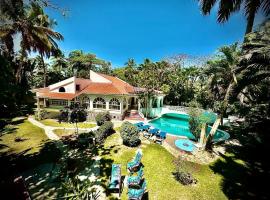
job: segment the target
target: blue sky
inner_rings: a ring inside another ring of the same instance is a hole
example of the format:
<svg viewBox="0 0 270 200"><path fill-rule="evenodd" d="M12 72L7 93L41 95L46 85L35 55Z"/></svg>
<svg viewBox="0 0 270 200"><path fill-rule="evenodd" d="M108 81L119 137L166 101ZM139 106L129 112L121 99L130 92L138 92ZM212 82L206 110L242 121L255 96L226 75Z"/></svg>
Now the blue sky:
<svg viewBox="0 0 270 200"><path fill-rule="evenodd" d="M71 50L80 49L85 52L94 53L99 57L111 62L113 67L123 66L128 58L134 58L138 63L142 62L144 58L149 58L156 61L169 56L182 53L193 55L199 55L203 56L213 54L218 47L238 41L242 41L246 24L244 15L241 13L232 15L228 23L220 24L216 23L216 14L215 10L208 16L203 16L200 11L197 0L79 0L75 1L58 0L54 2L59 6L69 10L67 17L62 17L60 13L53 10L48 10L48 14L57 21L58 25L54 28L64 35L65 40L59 44L61 48L67 55ZM257 21L261 21L260 17Z"/></svg>

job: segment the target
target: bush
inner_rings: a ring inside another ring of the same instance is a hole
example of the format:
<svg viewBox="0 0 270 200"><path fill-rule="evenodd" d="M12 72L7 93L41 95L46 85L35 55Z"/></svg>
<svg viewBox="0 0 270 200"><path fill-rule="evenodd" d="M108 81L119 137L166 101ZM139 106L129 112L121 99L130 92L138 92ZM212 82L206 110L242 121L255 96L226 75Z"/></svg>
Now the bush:
<svg viewBox="0 0 270 200"><path fill-rule="evenodd" d="M177 172L179 173L175 173L175 176L176 180L180 182L184 185L196 184L197 182L197 180L193 178L193 177L190 173L186 172Z"/></svg>
<svg viewBox="0 0 270 200"><path fill-rule="evenodd" d="M106 122L107 121L111 121L111 117L109 113L110 112L105 112L107 113L98 113L95 118L96 121L98 126L100 126Z"/></svg>
<svg viewBox="0 0 270 200"><path fill-rule="evenodd" d="M121 127L120 129L120 133L123 141L123 144L127 146L134 147L139 145L141 141L140 142L139 136L139 132L136 126L135 126L129 122L124 122Z"/></svg>
<svg viewBox="0 0 270 200"><path fill-rule="evenodd" d="M109 121L105 121L107 122L103 122L105 123L99 127L99 129L95 131L95 135L97 143L102 143L113 131L113 123Z"/></svg>
<svg viewBox="0 0 270 200"><path fill-rule="evenodd" d="M40 113L40 118L38 119L38 111L35 111L35 118L36 120L52 119L57 119L59 116L59 112L55 111L49 111L49 112L45 110L41 110Z"/></svg>
<svg viewBox="0 0 270 200"><path fill-rule="evenodd" d="M187 164L183 159L182 157L178 157L178 158L174 160L175 168L175 172L173 174L176 180L183 184L184 185L196 184L197 182L198 181L194 178L190 172L187 172L189 168L188 168Z"/></svg>
<svg viewBox="0 0 270 200"><path fill-rule="evenodd" d="M35 119L38 120L42 120L47 119L48 112L45 110L40 110L40 114L38 117L38 111L35 112Z"/></svg>

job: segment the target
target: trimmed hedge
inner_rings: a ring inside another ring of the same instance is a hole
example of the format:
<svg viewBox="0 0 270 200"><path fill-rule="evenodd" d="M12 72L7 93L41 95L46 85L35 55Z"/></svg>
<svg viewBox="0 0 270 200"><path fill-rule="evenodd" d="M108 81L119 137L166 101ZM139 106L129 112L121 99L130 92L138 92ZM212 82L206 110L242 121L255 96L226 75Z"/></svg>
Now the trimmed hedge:
<svg viewBox="0 0 270 200"><path fill-rule="evenodd" d="M134 147L138 146L141 142L141 140L139 138L139 132L136 126L129 122L124 122L121 127L120 129L120 133L123 141L123 144L130 147Z"/></svg>
<svg viewBox="0 0 270 200"><path fill-rule="evenodd" d="M104 122L94 133L95 133L95 136L97 143L103 143L106 138L112 133L113 133L113 123L109 121Z"/></svg>
<svg viewBox="0 0 270 200"><path fill-rule="evenodd" d="M103 124L107 121L111 121L111 117L109 113L110 112L105 112L107 113L98 113L95 118L96 121L98 126L104 125Z"/></svg>

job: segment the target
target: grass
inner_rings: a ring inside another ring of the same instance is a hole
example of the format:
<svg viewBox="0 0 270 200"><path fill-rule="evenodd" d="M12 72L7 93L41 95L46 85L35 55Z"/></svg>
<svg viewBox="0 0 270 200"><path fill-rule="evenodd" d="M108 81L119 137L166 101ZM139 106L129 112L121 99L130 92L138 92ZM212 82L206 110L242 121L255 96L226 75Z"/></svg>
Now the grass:
<svg viewBox="0 0 270 200"><path fill-rule="evenodd" d="M27 151L26 154L29 154L37 152L41 149L43 145L47 140L48 139L45 133L44 134L44 130L31 124L29 121L24 118L16 118L11 121L12 122L5 127L0 138L0 153L9 153L7 154L16 153L14 154L19 153L26 151ZM22 140L23 141L15 142L15 138L21 138Z"/></svg>
<svg viewBox="0 0 270 200"><path fill-rule="evenodd" d="M57 136L62 137L63 136L67 136L75 133L75 130L61 129L55 129L54 132ZM79 129L79 134L82 133L86 132L84 131L80 131Z"/></svg>
<svg viewBox="0 0 270 200"><path fill-rule="evenodd" d="M184 186L175 180L172 174L174 171L174 166L173 162L174 158L168 151L158 144L142 144L141 147L143 151L143 155L142 162L144 166L145 178L147 182L147 186L149 199L208 199L227 199L220 186L222 179L222 175L214 174L209 165L201 165L193 163L186 163L190 171L192 171L194 176L198 181L197 185L193 186ZM126 167L127 162L131 160L134 155L137 148L132 148L126 147L121 144L121 139L119 133L115 133L107 139L104 146L105 152L102 156L103 163L118 163L122 165L122 174L127 176ZM120 199L127 199L127 189L125 188ZM109 176L110 170L107 170Z"/></svg>
<svg viewBox="0 0 270 200"><path fill-rule="evenodd" d="M60 123L53 119L46 119L39 121L44 124L44 125L56 127L74 128L75 128L75 124L67 123L64 122ZM96 124L90 123L78 123L78 128L92 128L96 126Z"/></svg>

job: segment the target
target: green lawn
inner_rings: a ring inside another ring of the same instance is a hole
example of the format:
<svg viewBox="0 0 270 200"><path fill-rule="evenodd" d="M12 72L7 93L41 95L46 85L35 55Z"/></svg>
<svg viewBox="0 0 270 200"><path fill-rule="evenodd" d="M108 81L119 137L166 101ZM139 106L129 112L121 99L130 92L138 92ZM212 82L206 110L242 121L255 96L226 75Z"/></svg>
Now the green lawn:
<svg viewBox="0 0 270 200"><path fill-rule="evenodd" d="M172 174L174 170L174 166L173 162L174 158L168 151L158 144L142 144L143 155L142 162L145 167L145 176L147 183L147 188L149 192L149 199L196 199L227 199L221 188L222 175L214 174L209 165L200 165L193 163L187 163L188 167L193 173L193 174L198 181L197 185L193 186L184 186L175 180ZM103 176L107 178L110 173L110 164L114 162L122 164L122 174L127 176L126 167L127 162L131 160L134 155L137 148L129 148L122 145L119 133L115 133L106 140L103 153L101 151L103 167ZM127 199L127 190L125 187L121 199Z"/></svg>
<svg viewBox="0 0 270 200"><path fill-rule="evenodd" d="M75 130L60 129L55 129L54 132L57 136L62 137L63 136L67 136L75 133ZM84 131L80 131L79 129L79 134L82 133L86 132Z"/></svg>
<svg viewBox="0 0 270 200"><path fill-rule="evenodd" d="M12 122L5 127L0 138L0 153L9 153L7 154L16 153L14 154L19 153L26 151L26 154L29 154L37 152L41 149L43 145L47 140L48 139L44 132L44 130L31 124L29 121L24 118L16 118L11 121ZM20 138L24 141L15 142L15 138L17 138L18 137Z"/></svg>
<svg viewBox="0 0 270 200"><path fill-rule="evenodd" d="M44 124L44 125L56 127L74 128L75 128L75 124L67 123L64 122L60 123L56 121L58 120L50 119L46 119L39 121ZM90 123L78 123L78 128L92 128L96 126L96 124Z"/></svg>

